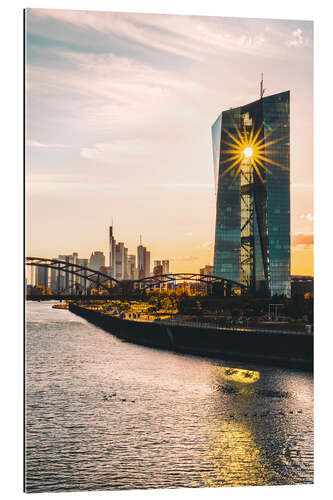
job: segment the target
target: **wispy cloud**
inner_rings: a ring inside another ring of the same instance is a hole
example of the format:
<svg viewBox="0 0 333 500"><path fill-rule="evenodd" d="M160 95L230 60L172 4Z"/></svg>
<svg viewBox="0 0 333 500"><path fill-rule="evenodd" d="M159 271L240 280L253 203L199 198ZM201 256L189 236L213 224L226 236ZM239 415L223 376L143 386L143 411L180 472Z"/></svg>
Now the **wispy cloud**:
<svg viewBox="0 0 333 500"><path fill-rule="evenodd" d="M66 144L56 144L58 143L52 144L48 144L42 143L38 141L32 140L27 140L26 142L26 146L28 146L38 148L55 148L60 149L64 148L65 149L70 148L73 146Z"/></svg>
<svg viewBox="0 0 333 500"><path fill-rule="evenodd" d="M196 248L201 249L212 248L213 246L213 242L209 241L207 241L203 243L196 246Z"/></svg>
<svg viewBox="0 0 333 500"><path fill-rule="evenodd" d="M291 236L291 240L292 246L295 249L299 248L304 249L309 249L313 247L314 239L313 233L296 233Z"/></svg>
<svg viewBox="0 0 333 500"><path fill-rule="evenodd" d="M287 59L290 46L310 45L312 37L304 34L311 22L304 22L305 30L300 27L295 26L295 21L281 21L212 17L145 14L106 12L60 10L44 9L32 9L34 17L50 24L52 29L55 20L67 30L71 27L81 36L83 32L88 35L89 40L99 37L104 39L105 45L116 46L123 52L126 46L127 52L139 53L145 58L149 56L157 57L160 63L172 58L179 63L183 61L205 66L208 60L221 56L221 65L225 56L255 56ZM51 29L49 35L53 41L57 38L56 33ZM100 51L101 47L97 43L96 50ZM72 44L72 39L67 43Z"/></svg>
<svg viewBox="0 0 333 500"><path fill-rule="evenodd" d="M307 213L309 214L303 214L299 216L301 217L299 218L304 219L310 222L313 222L314 218L312 213Z"/></svg>
<svg viewBox="0 0 333 500"><path fill-rule="evenodd" d="M303 45L304 45L305 41L302 29L299 28L292 32L291 40L290 38L287 42L287 44L288 46L299 47Z"/></svg>
<svg viewBox="0 0 333 500"><path fill-rule="evenodd" d="M99 12L87 11L77 11L34 9L34 14L42 18L49 18L68 23L80 28L89 29L107 36L111 35L126 38L137 44L186 58L196 61L203 62L204 56L218 54L223 50L248 54L271 49L270 40L265 37L265 29L244 30L240 25L237 29L233 24L221 26L221 18L206 18L198 16L183 16L115 13L105 12L101 16ZM253 26L257 28L256 20L249 20ZM242 24L239 19L238 25Z"/></svg>
<svg viewBox="0 0 333 500"><path fill-rule="evenodd" d="M146 142L140 139L134 139L132 140L117 140L112 143L106 144L97 144L90 148L82 148L80 152L81 157L92 160L110 163L110 160L114 159L118 162L128 161L130 157L137 162L138 157L146 156L150 154L156 153L156 151L152 151L152 142Z"/></svg>
<svg viewBox="0 0 333 500"><path fill-rule="evenodd" d="M198 257L196 256L177 256L170 258L171 261L180 262L190 262L198 260Z"/></svg>

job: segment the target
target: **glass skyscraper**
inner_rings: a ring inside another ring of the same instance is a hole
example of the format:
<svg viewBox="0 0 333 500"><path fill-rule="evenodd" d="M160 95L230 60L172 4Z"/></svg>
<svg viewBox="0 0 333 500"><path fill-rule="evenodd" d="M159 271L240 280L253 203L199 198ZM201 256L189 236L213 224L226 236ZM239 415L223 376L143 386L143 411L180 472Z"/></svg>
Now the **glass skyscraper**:
<svg viewBox="0 0 333 500"><path fill-rule="evenodd" d="M217 201L214 259L214 274L247 285L249 290L271 296L276 294L290 296L290 118L290 93L288 91L259 99L249 104L222 112L212 127L214 172L215 176L215 190Z"/></svg>

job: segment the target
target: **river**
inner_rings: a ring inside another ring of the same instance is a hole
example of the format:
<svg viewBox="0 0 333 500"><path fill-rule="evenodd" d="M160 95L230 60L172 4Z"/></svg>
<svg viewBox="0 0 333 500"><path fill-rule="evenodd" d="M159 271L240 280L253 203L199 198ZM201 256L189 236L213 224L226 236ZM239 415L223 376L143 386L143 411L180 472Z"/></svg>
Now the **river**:
<svg viewBox="0 0 333 500"><path fill-rule="evenodd" d="M126 343L66 310L52 309L52 302L27 302L26 354L26 436L25 443L26 465L26 491L31 492L160 488L304 484L313 482L313 378L311 373L288 369L184 355Z"/></svg>

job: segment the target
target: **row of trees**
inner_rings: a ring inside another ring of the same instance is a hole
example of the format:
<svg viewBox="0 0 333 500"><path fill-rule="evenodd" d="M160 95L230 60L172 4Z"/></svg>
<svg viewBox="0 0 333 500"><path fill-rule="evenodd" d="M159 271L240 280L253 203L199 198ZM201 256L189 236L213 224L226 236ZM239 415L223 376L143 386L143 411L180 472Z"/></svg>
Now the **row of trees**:
<svg viewBox="0 0 333 500"><path fill-rule="evenodd" d="M313 296L296 296L291 298L287 298L283 296L277 296L265 299L248 296L238 296L218 298L208 297L190 296L185 292L180 295L175 293L155 291L151 291L143 301L149 304L148 312L154 313L161 311L172 313L178 313L186 315L200 316L204 314L214 314L218 316L224 316L229 315L234 319L241 317L256 319L263 316L268 313L269 304L281 304L278 311L279 314L290 318L294 320L305 318L311 323L313 322ZM128 312L131 308L129 301L117 300L113 300L107 307L123 312Z"/></svg>
<svg viewBox="0 0 333 500"><path fill-rule="evenodd" d="M179 313L186 314L201 315L205 313L226 314L230 314L233 318L237 318L241 316L256 318L268 314L269 304L281 304L279 310L279 314L294 319L301 319L306 316L309 322L313 323L313 297L309 294L305 297L298 295L288 299L284 296L276 296L266 299L248 296L235 296L218 298L203 296L190 296L185 292L180 295L157 291L151 293L147 299L148 303L152 306L152 311L156 311L160 310L169 311L178 310Z"/></svg>

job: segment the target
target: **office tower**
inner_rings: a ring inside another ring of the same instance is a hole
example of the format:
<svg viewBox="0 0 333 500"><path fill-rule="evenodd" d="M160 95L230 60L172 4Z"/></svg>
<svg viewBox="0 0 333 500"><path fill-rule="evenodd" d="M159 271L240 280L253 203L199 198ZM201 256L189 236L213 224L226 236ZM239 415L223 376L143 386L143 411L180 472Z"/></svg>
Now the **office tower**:
<svg viewBox="0 0 333 500"><path fill-rule="evenodd" d="M115 239L113 235L113 226L109 226L109 258L110 276L114 278L116 277L116 243Z"/></svg>
<svg viewBox="0 0 333 500"><path fill-rule="evenodd" d="M141 279L145 277L145 250L147 249L140 244L137 248L137 252L138 272L138 278Z"/></svg>
<svg viewBox="0 0 333 500"><path fill-rule="evenodd" d="M105 266L105 257L102 251L94 251L91 255L89 261L89 268L94 270L99 271L102 266Z"/></svg>
<svg viewBox="0 0 333 500"><path fill-rule="evenodd" d="M78 277L78 283L81 290L81 291L85 292L87 289L90 283L85 277L87 275L87 271L83 270L79 270L80 274L82 274L82 277ZM88 259L82 258L78 258L77 260L77 264L80 266L85 267L89 267Z"/></svg>
<svg viewBox="0 0 333 500"><path fill-rule="evenodd" d="M200 274L205 275L213 275L214 269L215 268L211 265L205 265L203 269L202 267L200 270Z"/></svg>
<svg viewBox="0 0 333 500"><path fill-rule="evenodd" d="M124 279L127 280L129 279L128 260L128 248L124 247Z"/></svg>
<svg viewBox="0 0 333 500"><path fill-rule="evenodd" d="M146 249L145 256L145 277L149 277L150 275L150 251L147 251Z"/></svg>
<svg viewBox="0 0 333 500"><path fill-rule="evenodd" d="M137 279L136 272L136 256L134 255L128 255L128 279L132 280Z"/></svg>
<svg viewBox="0 0 333 500"><path fill-rule="evenodd" d="M52 292L56 293L57 291L58 293L58 281L57 276L58 278L58 272L56 269L52 268L50 271L50 279Z"/></svg>
<svg viewBox="0 0 333 500"><path fill-rule="evenodd" d="M127 261L128 249L125 247L123 242L120 242L116 244L116 271L115 278L119 280L122 280L127 279Z"/></svg>
<svg viewBox="0 0 333 500"><path fill-rule="evenodd" d="M155 260L154 262L153 273L155 276L162 275L163 273L163 268L162 264L160 260Z"/></svg>
<svg viewBox="0 0 333 500"><path fill-rule="evenodd" d="M77 288L77 286L79 283L79 277L74 274L72 276L73 284L73 288ZM77 264L78 258L78 254L77 252L73 252L73 263L76 264Z"/></svg>
<svg viewBox="0 0 333 500"><path fill-rule="evenodd" d="M57 281L56 289L69 292L75 288L76 278L73 274L63 271L59 271L61 272L56 271L56 283ZM75 251L72 255L59 255L57 260L65 262L68 264L76 264L77 262L78 255ZM53 277L54 280L54 274Z"/></svg>
<svg viewBox="0 0 333 500"><path fill-rule="evenodd" d="M170 270L169 272L169 260L162 260L163 273L161 274L169 274Z"/></svg>
<svg viewBox="0 0 333 500"><path fill-rule="evenodd" d="M214 255L214 274L247 285L249 290L272 296L276 294L290 296L290 143L289 120L289 91L265 97L261 86L260 100L221 113L212 127L215 190L217 198L215 244Z"/></svg>
<svg viewBox="0 0 333 500"><path fill-rule="evenodd" d="M48 268L46 267L37 267L37 278L36 282L37 286L49 287L48 286Z"/></svg>
<svg viewBox="0 0 333 500"><path fill-rule="evenodd" d="M151 276L150 275L150 253L147 249L146 247L142 246L142 244L140 244L137 248L137 252L138 272L138 278L140 279Z"/></svg>

